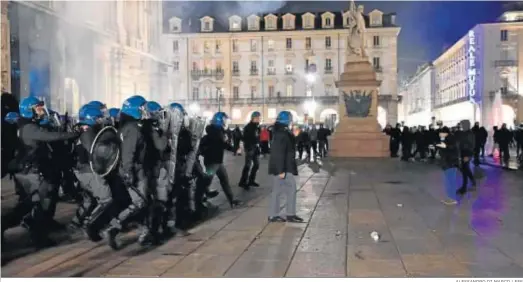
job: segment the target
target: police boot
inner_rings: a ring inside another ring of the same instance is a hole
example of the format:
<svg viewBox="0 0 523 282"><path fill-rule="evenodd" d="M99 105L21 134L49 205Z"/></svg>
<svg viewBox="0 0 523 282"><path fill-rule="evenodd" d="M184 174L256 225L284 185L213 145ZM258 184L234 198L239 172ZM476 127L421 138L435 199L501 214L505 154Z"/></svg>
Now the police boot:
<svg viewBox="0 0 523 282"><path fill-rule="evenodd" d="M144 225L138 239L138 242L143 246L147 246L154 245L158 244L158 237L145 225Z"/></svg>
<svg viewBox="0 0 523 282"><path fill-rule="evenodd" d="M108 209L110 207L111 201L108 202L101 203L96 206L89 217L87 218L86 222L85 231L87 236L91 241L96 242L100 241L104 238L100 235L100 231L106 223L103 219L103 215Z"/></svg>
<svg viewBox="0 0 523 282"><path fill-rule="evenodd" d="M21 226L29 231L31 242L38 248L44 248L56 245L56 243L48 237L48 233L44 223L46 222L43 212L40 208L36 207L31 210L31 212L22 218Z"/></svg>
<svg viewBox="0 0 523 282"><path fill-rule="evenodd" d="M110 223L110 225L106 231L105 229L104 236L106 238L110 247L114 250L119 250L121 246L121 245L117 237L120 232L122 228L122 226L119 220L117 219L113 219Z"/></svg>

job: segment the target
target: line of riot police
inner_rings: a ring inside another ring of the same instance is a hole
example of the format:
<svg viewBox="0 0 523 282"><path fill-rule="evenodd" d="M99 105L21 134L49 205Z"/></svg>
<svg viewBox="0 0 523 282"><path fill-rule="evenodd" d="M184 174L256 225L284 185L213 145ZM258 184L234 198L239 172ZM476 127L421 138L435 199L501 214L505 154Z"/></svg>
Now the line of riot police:
<svg viewBox="0 0 523 282"><path fill-rule="evenodd" d="M143 245L156 244L177 234L183 236L188 234L186 230L195 222L205 218L217 208L206 201L219 193L209 189L214 173L204 170L199 161L199 155L210 148L201 149L200 142L206 129L206 120L200 117L189 117L181 104L173 103L165 107L136 95L125 100L121 109L113 108L109 109L100 101L93 101L81 107L77 120L63 119L56 113L47 109L45 103L34 97L26 98L19 103L19 113L8 113L5 120L18 126L18 144L14 159L8 164L8 172L13 178L19 199L15 208L2 216L2 243L6 229L21 225L29 231L33 243L40 248L55 244L49 237L50 225L53 221L60 188L64 194L79 204L69 228L83 231L90 240L97 242L106 239L112 249L122 248L118 236L137 223L140 227L138 242ZM210 126L221 132L226 125L227 115L219 111L213 118ZM218 143L214 139L211 146L217 146L223 151L228 141L222 138ZM241 204L227 191L227 197L232 207Z"/></svg>

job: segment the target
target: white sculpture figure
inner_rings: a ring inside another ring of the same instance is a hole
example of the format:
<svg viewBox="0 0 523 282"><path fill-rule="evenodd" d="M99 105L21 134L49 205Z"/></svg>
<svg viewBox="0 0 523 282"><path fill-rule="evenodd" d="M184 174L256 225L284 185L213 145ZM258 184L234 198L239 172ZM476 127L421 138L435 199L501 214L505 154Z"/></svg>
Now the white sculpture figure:
<svg viewBox="0 0 523 282"><path fill-rule="evenodd" d="M349 19L349 51L351 55L356 55L361 57L365 56L365 21L363 15L363 6L359 5L357 11L353 0L350 2Z"/></svg>

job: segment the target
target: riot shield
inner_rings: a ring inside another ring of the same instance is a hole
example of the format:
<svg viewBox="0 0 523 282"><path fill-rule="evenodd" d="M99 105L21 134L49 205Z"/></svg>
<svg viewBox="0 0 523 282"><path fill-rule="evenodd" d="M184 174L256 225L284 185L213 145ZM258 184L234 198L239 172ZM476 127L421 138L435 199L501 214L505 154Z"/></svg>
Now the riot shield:
<svg viewBox="0 0 523 282"><path fill-rule="evenodd" d="M120 156L120 140L116 128L110 126L106 126L99 131L93 141L89 154L89 159L90 167L93 173L99 176L104 177L113 171L117 167Z"/></svg>
<svg viewBox="0 0 523 282"><path fill-rule="evenodd" d="M184 115L179 109L170 109L166 111L166 119L165 123L168 125L167 135L170 141L171 150L168 163L168 178L170 183L174 185L175 179L176 167L177 155L178 139L181 128L183 123L183 119Z"/></svg>
<svg viewBox="0 0 523 282"><path fill-rule="evenodd" d="M191 134L191 141L192 149L187 156L187 162L185 174L188 177L192 176L193 168L194 165L197 160L200 141L204 135L206 124L206 119L201 117L193 117L190 121L189 130Z"/></svg>

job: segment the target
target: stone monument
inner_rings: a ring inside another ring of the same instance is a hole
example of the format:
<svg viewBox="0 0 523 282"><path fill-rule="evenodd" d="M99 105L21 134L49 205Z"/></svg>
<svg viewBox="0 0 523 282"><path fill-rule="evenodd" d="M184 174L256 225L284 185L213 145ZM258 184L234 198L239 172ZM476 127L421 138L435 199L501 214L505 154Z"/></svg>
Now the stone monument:
<svg viewBox="0 0 523 282"><path fill-rule="evenodd" d="M351 1L350 12L348 59L344 66L344 71L340 76L340 80L336 82L336 86L339 90L339 108L340 120L330 141L329 155L333 157L385 157L389 155L388 143L388 137L382 133L381 128L377 120L378 92L381 81L377 80L376 73L365 53L365 23L363 17L363 7L359 6L357 11L353 1Z"/></svg>

